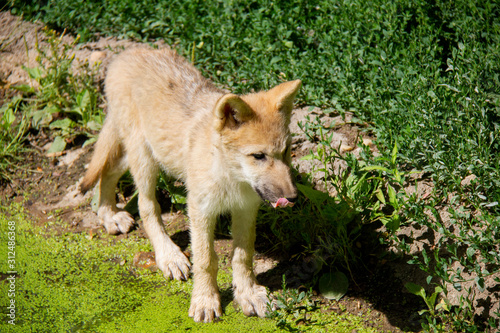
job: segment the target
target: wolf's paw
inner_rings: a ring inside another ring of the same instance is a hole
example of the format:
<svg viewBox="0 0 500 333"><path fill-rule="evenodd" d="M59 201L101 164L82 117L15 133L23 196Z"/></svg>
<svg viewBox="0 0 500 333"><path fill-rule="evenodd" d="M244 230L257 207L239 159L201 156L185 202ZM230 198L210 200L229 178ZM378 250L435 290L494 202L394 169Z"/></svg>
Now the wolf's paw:
<svg viewBox="0 0 500 333"><path fill-rule="evenodd" d="M253 287L241 290L237 288L234 289L234 300L241 308L244 314L248 316L255 316L264 317L267 312L268 304L273 300L269 300L267 292L265 287L255 284L254 283Z"/></svg>
<svg viewBox="0 0 500 333"><path fill-rule="evenodd" d="M191 264L189 260L180 249L176 249L171 251L166 255L162 258L157 258L156 262L158 267L163 273L165 278L170 279L183 280L187 280L191 268Z"/></svg>
<svg viewBox="0 0 500 333"><path fill-rule="evenodd" d="M189 316L193 318L197 322L211 322L216 319L222 315L222 310L220 302L220 298L218 293L214 293L209 295L204 295L192 296L191 303L189 311Z"/></svg>
<svg viewBox="0 0 500 333"><path fill-rule="evenodd" d="M101 219L102 223L106 229L107 233L114 235L122 233L126 235L133 225L135 221L131 214L125 211L119 211L113 215L109 215Z"/></svg>

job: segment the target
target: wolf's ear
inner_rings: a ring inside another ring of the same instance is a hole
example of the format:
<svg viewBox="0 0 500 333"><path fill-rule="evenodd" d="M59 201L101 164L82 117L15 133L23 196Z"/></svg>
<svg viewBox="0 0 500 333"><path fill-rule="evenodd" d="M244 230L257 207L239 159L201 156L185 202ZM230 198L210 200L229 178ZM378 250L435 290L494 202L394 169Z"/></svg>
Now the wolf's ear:
<svg viewBox="0 0 500 333"><path fill-rule="evenodd" d="M214 109L215 121L215 128L219 131L226 127L233 129L239 127L242 123L247 121L251 119L254 114L252 110L248 104L242 100L239 96L232 94L226 94L219 99Z"/></svg>
<svg viewBox="0 0 500 333"><path fill-rule="evenodd" d="M275 99L276 103L276 108L280 111L287 112L285 113L290 113L293 107L294 98L295 98L301 86L301 80L296 80L292 81L289 81L281 84L275 87L267 92Z"/></svg>

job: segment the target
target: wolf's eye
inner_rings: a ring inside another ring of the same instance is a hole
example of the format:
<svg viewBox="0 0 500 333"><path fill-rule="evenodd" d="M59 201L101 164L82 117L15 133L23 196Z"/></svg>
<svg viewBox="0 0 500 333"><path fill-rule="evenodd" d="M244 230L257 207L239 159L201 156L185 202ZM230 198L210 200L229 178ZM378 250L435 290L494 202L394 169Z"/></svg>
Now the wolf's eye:
<svg viewBox="0 0 500 333"><path fill-rule="evenodd" d="M264 160L266 157L264 153L256 153L251 155L257 160Z"/></svg>

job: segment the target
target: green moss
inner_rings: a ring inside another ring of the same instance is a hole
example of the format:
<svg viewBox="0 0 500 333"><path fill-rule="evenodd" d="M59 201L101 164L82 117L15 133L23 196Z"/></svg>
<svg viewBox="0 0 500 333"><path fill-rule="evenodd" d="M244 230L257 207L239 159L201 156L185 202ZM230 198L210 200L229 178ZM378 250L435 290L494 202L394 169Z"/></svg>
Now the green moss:
<svg viewBox="0 0 500 333"><path fill-rule="evenodd" d="M242 313L236 312L231 303L225 307L225 314L220 322L211 324L195 323L192 319L188 317L189 299L189 294L184 292L179 292L175 294L171 294L167 291L162 290L157 293L150 295L139 309L130 315L113 320L99 327L97 331L104 332L171 332L186 331L197 332L201 331L206 332L232 332L245 330L255 332L273 332L277 330L274 321L256 318L247 318Z"/></svg>
<svg viewBox="0 0 500 333"><path fill-rule="evenodd" d="M140 238L133 234L121 239L103 234L91 237L86 233L72 233L66 230L65 223L57 220L42 227L35 225L18 204L12 204L0 213L1 242L0 259L0 270L2 277L0 284L0 306L4 314L11 299L15 300L15 326L8 323L9 318L0 322L0 332L59 332L63 331L80 332L173 332L181 331L232 332L248 331L257 332L270 332L279 331L275 321L269 319L249 318L234 309L230 289L230 272L220 269L219 278L225 314L220 322L209 324L195 323L188 315L189 304L192 282L167 281L159 274L135 268L132 264L133 257L138 251L151 251L148 240ZM303 326L290 325L304 331L316 332L333 329L337 332L350 332L355 328L360 332L370 332L362 327L362 318L317 312L311 314L313 325ZM15 262L13 267L8 266L8 228L15 224ZM10 284L6 278L12 270L17 271L14 297L8 297Z"/></svg>

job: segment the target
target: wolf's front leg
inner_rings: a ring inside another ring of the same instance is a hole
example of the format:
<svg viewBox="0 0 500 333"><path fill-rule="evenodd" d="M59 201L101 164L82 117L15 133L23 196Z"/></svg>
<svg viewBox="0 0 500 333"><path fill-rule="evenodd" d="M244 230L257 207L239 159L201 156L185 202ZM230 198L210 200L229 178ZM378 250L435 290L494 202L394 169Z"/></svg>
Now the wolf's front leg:
<svg viewBox="0 0 500 333"><path fill-rule="evenodd" d="M262 318L266 314L269 301L265 287L258 285L253 270L253 260L255 237L255 225L258 206L253 206L243 210L236 210L232 211L233 255L232 263L233 273L233 280L234 298L235 302L239 304L244 314L248 316L256 315Z"/></svg>
<svg viewBox="0 0 500 333"><path fill-rule="evenodd" d="M139 205L141 217L146 231L155 251L155 257L157 265L167 279L187 280L191 266L190 262L181 250L170 238L167 234L161 222L160 207L157 202L152 200L139 194Z"/></svg>
<svg viewBox="0 0 500 333"><path fill-rule="evenodd" d="M188 206L190 222L191 239L191 243L193 254L193 278L194 282L189 315L197 322L210 322L222 315L219 291L217 284L217 280L218 262L216 253L214 249L214 231L216 220L215 216L208 217L198 210L195 203L190 203L188 199Z"/></svg>
<svg viewBox="0 0 500 333"><path fill-rule="evenodd" d="M155 188L159 169L151 155L150 151L142 145L141 146L135 142L132 142L127 145L131 148L129 154L129 161L130 169L139 192L138 206L145 230L152 244L155 251L155 257L157 266L163 273L166 278L181 280L185 280L188 278L191 265L188 258L183 253L179 247L170 239L163 225L161 217L161 210L156 198Z"/></svg>

